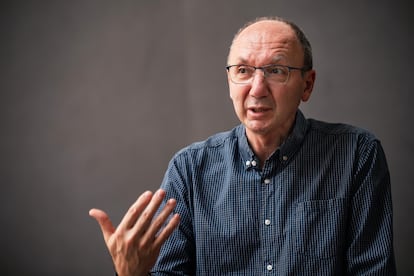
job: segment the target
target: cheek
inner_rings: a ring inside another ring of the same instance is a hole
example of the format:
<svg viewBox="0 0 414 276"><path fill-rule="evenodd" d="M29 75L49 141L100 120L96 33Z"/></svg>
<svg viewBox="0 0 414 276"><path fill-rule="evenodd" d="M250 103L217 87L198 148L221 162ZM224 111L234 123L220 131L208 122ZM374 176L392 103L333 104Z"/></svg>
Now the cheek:
<svg viewBox="0 0 414 276"><path fill-rule="evenodd" d="M233 99L234 97L234 88L230 80L228 78L228 85L230 98Z"/></svg>
<svg viewBox="0 0 414 276"><path fill-rule="evenodd" d="M241 86L237 86L231 83L229 83L229 91L230 97L235 104L243 101L244 97L245 99L246 91L248 91L245 87Z"/></svg>
<svg viewBox="0 0 414 276"><path fill-rule="evenodd" d="M232 101L234 108L236 112L241 109L242 103L242 102L239 95L237 93L231 92L230 93L230 97Z"/></svg>
<svg viewBox="0 0 414 276"><path fill-rule="evenodd" d="M289 90L289 97L288 101L295 105L300 103L304 96L304 90L302 86L300 85L294 85L296 86L292 86Z"/></svg>
<svg viewBox="0 0 414 276"><path fill-rule="evenodd" d="M234 97L235 98L233 90L230 88L229 89L229 94L230 98L234 101Z"/></svg>
<svg viewBox="0 0 414 276"><path fill-rule="evenodd" d="M280 115L281 114L290 114L295 111L298 107L300 103L302 95L298 89L296 88L293 89L291 86L291 88L283 90L284 91L278 91L278 93L274 93L273 96L274 103L276 106L276 113Z"/></svg>
<svg viewBox="0 0 414 276"><path fill-rule="evenodd" d="M238 87L233 87L231 88L230 89L230 97L232 101L234 110L236 114L239 118L241 121L244 116L244 103L245 97L244 95L246 94L243 90Z"/></svg>

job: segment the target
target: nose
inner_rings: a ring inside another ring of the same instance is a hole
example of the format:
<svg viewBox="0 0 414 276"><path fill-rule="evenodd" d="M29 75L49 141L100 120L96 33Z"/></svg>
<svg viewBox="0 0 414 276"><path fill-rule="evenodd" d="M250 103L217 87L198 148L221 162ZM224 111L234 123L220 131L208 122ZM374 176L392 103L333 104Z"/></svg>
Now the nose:
<svg viewBox="0 0 414 276"><path fill-rule="evenodd" d="M251 85L250 92L249 92L251 96L258 98L267 96L269 91L268 90L267 84L264 71L260 69L256 69L256 71L252 80Z"/></svg>

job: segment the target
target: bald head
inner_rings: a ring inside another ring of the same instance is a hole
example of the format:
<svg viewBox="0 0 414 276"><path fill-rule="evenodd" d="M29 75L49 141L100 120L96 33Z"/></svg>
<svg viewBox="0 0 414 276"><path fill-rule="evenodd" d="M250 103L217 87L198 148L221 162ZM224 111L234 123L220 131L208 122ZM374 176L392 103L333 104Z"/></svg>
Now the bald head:
<svg viewBox="0 0 414 276"><path fill-rule="evenodd" d="M309 70L313 68L312 51L310 43L300 28L294 23L279 17L261 17L247 23L241 28L238 31L235 35L230 48L229 58L231 53L232 48L244 40L248 37L253 40L265 42L272 41L272 37L276 37L280 38L287 43L289 43L293 46L297 43L301 49L303 56L303 67Z"/></svg>

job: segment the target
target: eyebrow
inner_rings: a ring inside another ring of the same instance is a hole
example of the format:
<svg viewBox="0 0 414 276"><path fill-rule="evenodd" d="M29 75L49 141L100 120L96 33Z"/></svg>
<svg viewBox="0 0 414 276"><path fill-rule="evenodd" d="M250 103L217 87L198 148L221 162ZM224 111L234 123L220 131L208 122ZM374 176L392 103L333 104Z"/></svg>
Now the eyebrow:
<svg viewBox="0 0 414 276"><path fill-rule="evenodd" d="M275 62L276 63L286 58L282 56L276 56L272 58L272 62Z"/></svg>
<svg viewBox="0 0 414 276"><path fill-rule="evenodd" d="M248 61L243 58L237 58L236 61L237 64L247 64L245 65L249 64L246 62Z"/></svg>

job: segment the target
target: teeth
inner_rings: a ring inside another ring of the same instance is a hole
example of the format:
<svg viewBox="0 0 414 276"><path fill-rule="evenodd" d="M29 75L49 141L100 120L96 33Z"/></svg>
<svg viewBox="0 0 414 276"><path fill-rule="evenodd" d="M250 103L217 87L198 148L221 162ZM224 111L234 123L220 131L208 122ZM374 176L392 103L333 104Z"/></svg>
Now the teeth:
<svg viewBox="0 0 414 276"><path fill-rule="evenodd" d="M265 107L249 107L249 111L250 110L253 112L266 112L268 109Z"/></svg>

